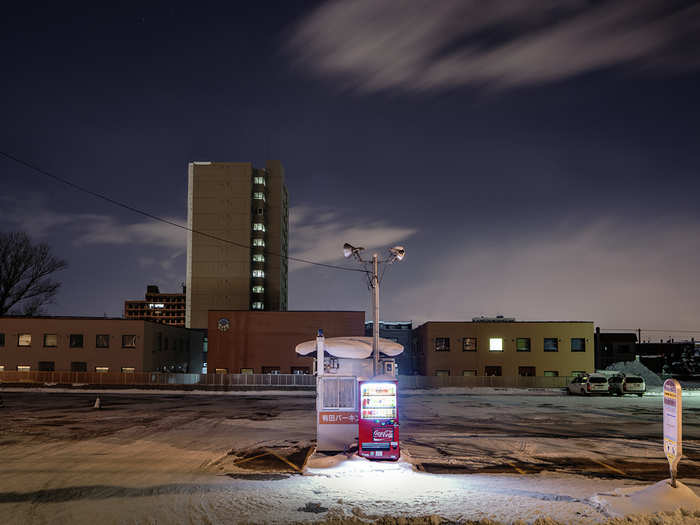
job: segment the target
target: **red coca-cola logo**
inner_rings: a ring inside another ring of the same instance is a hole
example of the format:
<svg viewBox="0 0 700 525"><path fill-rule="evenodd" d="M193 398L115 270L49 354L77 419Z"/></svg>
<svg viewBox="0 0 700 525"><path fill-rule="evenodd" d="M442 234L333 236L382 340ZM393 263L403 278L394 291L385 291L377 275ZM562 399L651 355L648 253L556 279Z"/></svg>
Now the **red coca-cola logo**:
<svg viewBox="0 0 700 525"><path fill-rule="evenodd" d="M384 429L373 429L373 441L391 441L393 438L394 432L393 434L393 429L389 428Z"/></svg>

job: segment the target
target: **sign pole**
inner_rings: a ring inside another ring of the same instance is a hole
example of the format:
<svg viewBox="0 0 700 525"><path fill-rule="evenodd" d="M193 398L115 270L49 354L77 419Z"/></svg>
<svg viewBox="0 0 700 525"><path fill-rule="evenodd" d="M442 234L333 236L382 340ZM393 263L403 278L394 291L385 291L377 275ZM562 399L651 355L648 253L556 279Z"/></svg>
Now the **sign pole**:
<svg viewBox="0 0 700 525"><path fill-rule="evenodd" d="M669 462L669 466L671 479L671 486L676 489L677 467L682 455L682 390L679 382L674 379L668 379L664 382L663 413L664 451Z"/></svg>

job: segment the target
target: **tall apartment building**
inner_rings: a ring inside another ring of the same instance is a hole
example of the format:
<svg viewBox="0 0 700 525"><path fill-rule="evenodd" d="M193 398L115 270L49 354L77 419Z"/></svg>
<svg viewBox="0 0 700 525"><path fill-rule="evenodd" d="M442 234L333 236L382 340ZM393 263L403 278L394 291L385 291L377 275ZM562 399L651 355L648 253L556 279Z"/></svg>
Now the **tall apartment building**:
<svg viewBox="0 0 700 525"><path fill-rule="evenodd" d="M154 285L148 285L145 296L145 300L129 300L125 301L124 314L124 319L137 320L145 320L175 326L185 327L185 293L165 293L161 293L158 286Z"/></svg>
<svg viewBox="0 0 700 525"><path fill-rule="evenodd" d="M265 169L255 168L250 162L193 162L189 164L188 183L188 228L231 241L239 246L191 232L188 236L186 298L186 316L185 325L189 328L207 328L209 310L246 310L287 311L288 194L284 181L284 170L280 161L267 161Z"/></svg>

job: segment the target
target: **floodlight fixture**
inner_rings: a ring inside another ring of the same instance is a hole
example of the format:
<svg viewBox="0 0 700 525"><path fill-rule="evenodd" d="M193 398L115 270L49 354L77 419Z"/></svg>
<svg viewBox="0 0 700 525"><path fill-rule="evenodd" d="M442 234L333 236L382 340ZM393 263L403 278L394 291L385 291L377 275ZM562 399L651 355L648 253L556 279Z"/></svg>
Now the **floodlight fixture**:
<svg viewBox="0 0 700 525"><path fill-rule="evenodd" d="M391 247L390 251L392 258L392 262L398 261L402 261L405 256L405 248L402 246L396 246L392 248Z"/></svg>
<svg viewBox="0 0 700 525"><path fill-rule="evenodd" d="M345 259L346 258L348 258L354 255L355 256L359 259L359 252L365 249L362 247L355 247L348 243L345 243L343 247L343 251Z"/></svg>

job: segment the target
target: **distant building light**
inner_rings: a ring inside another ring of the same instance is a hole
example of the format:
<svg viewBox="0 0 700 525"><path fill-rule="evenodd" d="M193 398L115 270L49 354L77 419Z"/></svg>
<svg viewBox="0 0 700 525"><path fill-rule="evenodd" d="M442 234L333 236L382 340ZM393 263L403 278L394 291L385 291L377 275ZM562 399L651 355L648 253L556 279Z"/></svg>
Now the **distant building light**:
<svg viewBox="0 0 700 525"><path fill-rule="evenodd" d="M162 303L149 303L149 308L164 308L166 304Z"/></svg>

